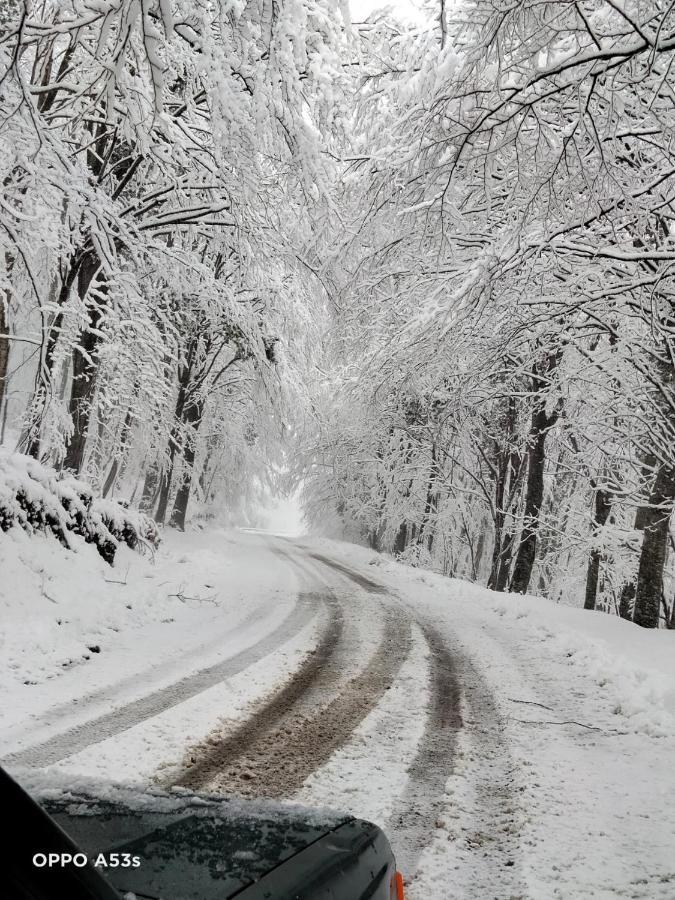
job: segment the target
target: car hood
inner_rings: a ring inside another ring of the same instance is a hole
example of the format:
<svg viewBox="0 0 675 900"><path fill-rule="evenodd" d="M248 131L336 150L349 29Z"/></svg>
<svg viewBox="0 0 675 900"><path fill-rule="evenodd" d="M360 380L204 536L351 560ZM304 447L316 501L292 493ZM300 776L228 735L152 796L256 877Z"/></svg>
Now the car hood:
<svg viewBox="0 0 675 900"><path fill-rule="evenodd" d="M132 893L139 898L163 898L167 900L227 900L309 846L352 820L349 816L282 805L184 794L175 795L125 788L109 789L99 797L91 785L83 789L54 790L43 786L31 791L44 808L94 862L101 853L107 860L114 853L140 857L138 868L101 868L111 883L123 894Z"/></svg>

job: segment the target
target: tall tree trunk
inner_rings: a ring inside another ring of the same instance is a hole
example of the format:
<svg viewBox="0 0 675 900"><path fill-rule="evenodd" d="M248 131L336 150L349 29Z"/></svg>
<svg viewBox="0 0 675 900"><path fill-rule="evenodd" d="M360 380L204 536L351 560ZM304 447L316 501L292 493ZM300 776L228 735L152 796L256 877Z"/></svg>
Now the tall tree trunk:
<svg viewBox="0 0 675 900"><path fill-rule="evenodd" d="M634 623L647 628L658 628L659 618L663 585L663 574L666 559L670 519L675 501L675 467L663 463L657 474L650 496L650 506L644 509L645 522L636 589Z"/></svg>
<svg viewBox="0 0 675 900"><path fill-rule="evenodd" d="M632 621L633 615L633 608L635 596L635 581L629 581L622 585L619 596L619 616L627 620Z"/></svg>
<svg viewBox="0 0 675 900"><path fill-rule="evenodd" d="M0 411L6 409L6 396L10 351L9 330L10 308L11 291L8 287L0 296ZM13 271L15 258L9 253L5 252L4 259L5 277L9 280Z"/></svg>
<svg viewBox="0 0 675 900"><path fill-rule="evenodd" d="M399 526L393 543L392 552L395 554L401 554L406 550L408 531L408 524L404 521Z"/></svg>
<svg viewBox="0 0 675 900"><path fill-rule="evenodd" d="M547 418L542 409L533 413L533 429L532 442L527 451L527 479L524 515L524 522L510 586L511 590L516 593L526 593L529 585L535 560L540 515L544 492L544 475L546 460L545 447Z"/></svg>
<svg viewBox="0 0 675 900"><path fill-rule="evenodd" d="M633 621L634 605L636 594L636 578L634 573L624 582L619 590L619 616L629 621ZM641 466L643 481L652 483L657 461L652 451L644 455ZM650 510L648 505L642 505L637 508L634 521L634 530L643 532L648 520Z"/></svg>
<svg viewBox="0 0 675 900"><path fill-rule="evenodd" d="M175 499L170 521L171 525L181 530L185 530L187 510L193 478L197 434L201 424L204 408L204 400L200 398L193 400L187 404L184 413L185 424L190 426L189 436L186 440L183 460L184 464L180 484Z"/></svg>
<svg viewBox="0 0 675 900"><path fill-rule="evenodd" d="M45 341L44 355L40 362L40 368L33 397L31 401L32 419L21 438L20 446L24 447L26 453L36 459L40 459L41 447L41 424L47 404L53 376L55 353L63 322L63 309L69 298L72 288L79 276L79 271L87 254L83 252L72 257L56 298L57 311L49 326ZM78 290L83 287L88 290L89 282L82 281L78 286ZM53 292L56 293L56 286L53 284Z"/></svg>
<svg viewBox="0 0 675 900"><path fill-rule="evenodd" d="M181 481L175 496L173 507L170 519L170 525L182 531L185 530L188 503L189 499L192 481L195 453L195 448L191 440L185 448L183 456L183 462L184 466L181 475Z"/></svg>
<svg viewBox="0 0 675 900"><path fill-rule="evenodd" d="M658 628L663 585L663 576L667 555L671 517L675 503L675 464L666 460L657 462L652 468L656 473L650 492L648 505L639 509L636 518L636 527L642 526L643 536L635 593L635 606L633 620L636 624L649 628ZM661 359L657 364L661 391L655 398L672 444L675 433L675 415L673 408L675 381L675 366ZM669 315L664 324L672 331L675 320ZM666 446L666 452L670 452L672 447Z"/></svg>
<svg viewBox="0 0 675 900"><path fill-rule="evenodd" d="M156 461L149 465L145 472L143 485L139 507L140 511L151 514L156 502L158 498L158 488L160 477L160 464Z"/></svg>
<svg viewBox="0 0 675 900"><path fill-rule="evenodd" d="M500 556L495 585L494 589L499 592L505 591L508 584L515 540L515 532L511 530L506 533L502 540Z"/></svg>
<svg viewBox="0 0 675 900"><path fill-rule="evenodd" d="M168 460L162 472L158 503L154 518L158 524L164 524L168 509L168 504L172 486L175 458L178 444L179 434L179 429L177 424L172 430L169 438L168 451Z"/></svg>
<svg viewBox="0 0 675 900"><path fill-rule="evenodd" d="M78 346L73 350L71 392L69 402L69 412L73 421L73 432L67 444L63 468L80 474L83 464L92 405L96 384L96 378L101 337L98 331L103 316L99 301L93 301L89 306L89 323L82 334ZM85 297L93 279L100 266L98 259L93 253L88 253L78 272L78 292L81 299Z"/></svg>
<svg viewBox="0 0 675 900"><path fill-rule="evenodd" d="M131 406L129 405L122 428L118 448L109 471L106 477L102 490L102 495L104 499L113 488L125 456L127 443L130 433L133 420L133 415Z"/></svg>
<svg viewBox="0 0 675 900"><path fill-rule="evenodd" d="M544 477L546 462L546 439L549 432L559 417L559 410L553 410L550 415L546 413L547 390L549 386L549 375L558 364L561 357L561 351L547 353L543 360L535 365L532 375L533 385L538 394L532 414L529 444L527 452L527 479L524 514L524 522L510 586L511 591L518 593L526 593L529 586L536 557L537 542L544 491Z"/></svg>
<svg viewBox="0 0 675 900"><path fill-rule="evenodd" d="M216 443L210 436L207 440L207 449L199 477L199 485L202 496L206 497L208 487L211 464L212 459L216 449Z"/></svg>
<svg viewBox="0 0 675 900"><path fill-rule="evenodd" d="M8 297L0 297L0 411L6 401L6 393L8 370L10 345L8 337L9 335L9 324Z"/></svg>
<svg viewBox="0 0 675 900"><path fill-rule="evenodd" d="M502 592L506 587L511 566L514 536L512 530L507 529L507 512L512 505L522 469L522 458L520 453L513 445L518 413L516 399L509 396L505 415L503 445L498 446L497 455L495 494L494 539L490 574L488 578L488 588Z"/></svg>
<svg viewBox="0 0 675 900"><path fill-rule="evenodd" d="M495 505L494 538L491 567L487 587L496 591L503 560L503 532L505 521L505 512L504 505L506 480L508 471L507 466L508 455L501 451L498 458L497 475L495 486Z"/></svg>
<svg viewBox="0 0 675 900"><path fill-rule="evenodd" d="M438 496L435 490L435 481L437 464L436 455L436 446L432 443L429 475L427 483L426 495L424 515L420 528L418 538L418 544L426 543L427 550L431 554L432 550L435 530L432 519L437 510L438 502Z"/></svg>
<svg viewBox="0 0 675 900"><path fill-rule="evenodd" d="M158 504L155 517L158 524L164 524L167 515L169 499L171 491L174 471L176 453L179 447L179 441L181 437L181 431L180 427L184 420L185 406L189 402L188 391L192 376L192 365L195 349L195 341L192 341L190 347L186 364L180 368L178 377L179 385L174 416L174 424L169 438L168 451L168 461L163 470Z"/></svg>
<svg viewBox="0 0 675 900"><path fill-rule="evenodd" d="M593 546L590 553L587 572L584 609L589 610L594 610L596 606L599 576L602 553L597 547ZM606 524L611 508L611 493L603 488L597 488L594 500L593 535L595 542L601 528Z"/></svg>
<svg viewBox="0 0 675 900"><path fill-rule="evenodd" d="M483 527L481 527L479 534L473 565L474 565L474 580L479 580L481 576L481 565L484 551L485 541L485 531Z"/></svg>

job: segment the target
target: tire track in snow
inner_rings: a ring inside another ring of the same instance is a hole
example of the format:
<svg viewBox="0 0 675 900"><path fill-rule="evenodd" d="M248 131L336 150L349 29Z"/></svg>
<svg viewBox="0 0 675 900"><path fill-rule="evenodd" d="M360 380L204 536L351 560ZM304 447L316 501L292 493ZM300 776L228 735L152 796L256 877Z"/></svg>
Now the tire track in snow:
<svg viewBox="0 0 675 900"><path fill-rule="evenodd" d="M310 688L322 681L333 680L335 676L331 673L327 679L322 677L322 673L329 670L329 664L338 646L344 627L343 611L333 595L327 592L322 594L307 594L319 602L327 603L331 611L328 625L315 649L309 653L291 678L260 704L258 709L230 735L219 736L217 732L188 751L190 759L182 773L171 781L171 786L177 785L197 790L207 785L223 789L223 781L235 780L236 788L228 787L243 793L244 782L251 777L250 770L245 768L242 762L245 758L258 752L257 748L294 709ZM223 770L235 761L239 761L239 770L227 773Z"/></svg>
<svg viewBox="0 0 675 900"><path fill-rule="evenodd" d="M431 672L430 699L427 722L416 756L409 769L409 782L390 820L390 826L395 837L395 851L400 869L408 874L415 872L422 852L431 841L437 822L442 819L446 804L445 788L455 763L458 733L463 726L461 711L461 689L453 656L440 635L432 626L419 622L431 655Z"/></svg>
<svg viewBox="0 0 675 900"><path fill-rule="evenodd" d="M273 631L256 644L225 660L197 671L125 705L70 728L37 744L7 755L1 761L6 765L20 765L39 767L54 764L86 748L116 735L158 714L191 698L227 678L235 675L267 656L298 633L317 612L317 595L304 593L299 595L298 600L289 616Z"/></svg>
<svg viewBox="0 0 675 900"><path fill-rule="evenodd" d="M338 562L320 554L309 552L309 557L336 571L344 575L369 593L378 594L389 594L390 592L386 587L374 581L360 573Z"/></svg>
<svg viewBox="0 0 675 900"><path fill-rule="evenodd" d="M446 785L455 765L458 733L463 725L461 711L462 692L454 655L446 645L441 635L430 623L417 620L430 651L430 698L427 723L415 757L408 771L409 782L390 819L389 832L400 869L410 876L415 872L422 853L431 842L436 830L436 823L442 820L447 804L445 793ZM311 558L340 573L370 593L387 594L395 599L397 608L409 612L392 591L368 578L358 571L320 554L309 552Z"/></svg>
<svg viewBox="0 0 675 900"><path fill-rule="evenodd" d="M310 557L339 572L369 592L387 594L395 600L397 608L410 615L421 628L430 651L431 677L428 720L415 757L408 771L409 781L390 818L387 829L400 869L406 873L408 882L413 879L423 853L429 848L440 832L446 840L445 821L452 803L445 789L456 768L460 734L466 728L481 770L481 776L472 773L476 782L473 818L465 838L472 859L483 842L492 850L489 862L484 861L466 895L476 899L490 896L489 886L498 882L509 900L526 897L515 811L518 806L517 789L510 774L511 759L504 733L504 725L491 691L461 648L451 647L433 622L417 612L392 590L371 580L361 573L341 563L304 548ZM467 709L467 722L463 721L462 706Z"/></svg>
<svg viewBox="0 0 675 900"><path fill-rule="evenodd" d="M411 640L409 620L390 613L386 617L383 636L368 665L359 673L341 686L340 693L324 707L315 711L302 709L302 702L310 689L318 688L320 692L331 688L339 677L329 664L332 656L338 652L343 622L339 601L332 594L328 594L334 604L334 618L325 640L292 681L277 692L242 726L233 733L193 748L191 755L195 760L174 783L193 789L205 788L252 797L279 798L292 796L302 785L308 776L327 761L333 752L350 738L352 732L375 706L391 685L409 651Z"/></svg>
<svg viewBox="0 0 675 900"><path fill-rule="evenodd" d="M183 672L192 659L211 655L222 646L224 639L231 640L266 618L266 607L262 603L234 628L220 634L206 642L192 647L179 654L148 669L138 671L115 682L50 707L47 711L36 716L31 721L31 728L48 727L58 722L60 718L72 715L74 710L85 710L90 706L89 718L94 717L96 710L91 707L109 706L131 689L137 689L140 682L149 675L156 681L160 679L167 681L176 675L177 664L184 664ZM129 702L133 702L136 698L129 698Z"/></svg>
<svg viewBox="0 0 675 900"><path fill-rule="evenodd" d="M470 900L483 900L487 897L521 900L531 897L523 869L519 819L521 800L514 761L511 755L504 721L489 685L461 646L456 646L453 637L443 637L429 621L421 624L431 645L435 641L452 662L455 680L461 691L462 728L455 731L454 756L451 769L439 767L436 776L426 779L418 773L401 800L401 813L391 819L392 843L400 861L412 876L409 892L412 900L436 895L437 887L447 873L447 843L452 842L452 856L455 861L453 881L457 895ZM425 764L434 766L434 754L440 748L438 727L434 738L433 715L428 735L424 736L415 770ZM422 820L415 789L428 792L426 830Z"/></svg>

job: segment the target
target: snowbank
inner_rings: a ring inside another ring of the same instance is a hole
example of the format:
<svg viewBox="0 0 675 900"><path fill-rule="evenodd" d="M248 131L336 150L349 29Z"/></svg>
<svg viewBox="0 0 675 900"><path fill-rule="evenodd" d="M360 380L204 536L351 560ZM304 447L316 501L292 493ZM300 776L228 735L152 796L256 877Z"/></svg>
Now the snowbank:
<svg viewBox="0 0 675 900"><path fill-rule="evenodd" d="M142 513L132 512L114 501L95 499L89 486L66 473L62 474L28 456L0 449L0 530L6 532L16 526L31 534L40 531L51 533L66 549L74 549L77 536L94 545L103 559L112 564L121 541L133 549L140 545L155 547L159 544L159 534L153 521Z"/></svg>

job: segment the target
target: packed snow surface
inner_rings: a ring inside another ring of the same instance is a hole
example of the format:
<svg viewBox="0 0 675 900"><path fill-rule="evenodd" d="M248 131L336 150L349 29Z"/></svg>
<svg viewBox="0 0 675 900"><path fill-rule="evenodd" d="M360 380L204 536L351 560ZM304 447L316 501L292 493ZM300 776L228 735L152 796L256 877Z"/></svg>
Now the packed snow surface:
<svg viewBox="0 0 675 900"><path fill-rule="evenodd" d="M236 727L268 695L287 681L317 644L325 624L319 612L286 629L313 579L351 605L357 624L370 582L383 586L377 602L401 609L411 622L410 645L392 685L331 756L290 799L370 818L385 827L409 882L410 900L611 897L670 898L675 897L675 769L675 634L646 631L614 617L555 604L541 598L505 595L405 566L356 546L324 540L284 541L260 534L216 531L167 536L153 560L122 548L112 570L85 544L69 554L51 537L29 537L18 529L0 536L2 627L2 753L10 770L33 781L55 776L62 785L84 777L148 785L162 783L181 765L184 751L218 727ZM432 633L450 650L461 691L461 726L436 798L425 844L417 853L406 840L407 783L429 724L434 657L429 642ZM82 740L78 727L149 696L159 698L157 710L133 724ZM167 688L231 659L243 661L226 679L167 702ZM69 730L76 736L72 750L48 768L28 769L31 747L59 740ZM347 636L357 658L351 669L365 666L378 641L378 625L363 612L360 635ZM253 651L267 639L271 644L263 657ZM343 570L323 566L320 557L336 561Z"/></svg>

